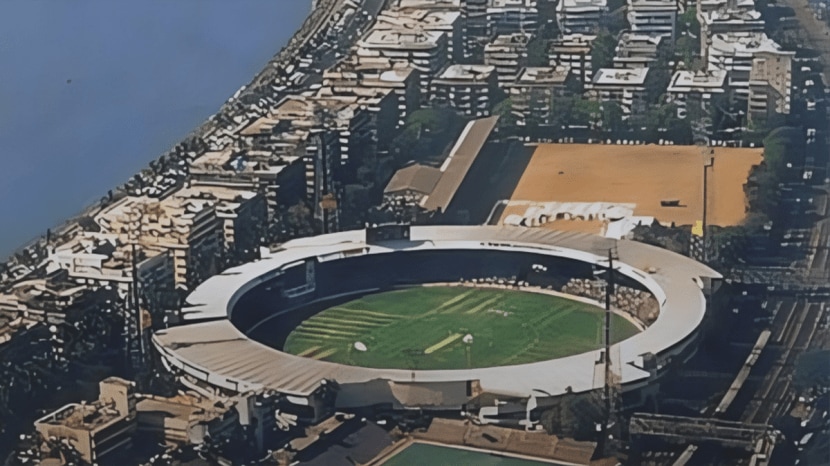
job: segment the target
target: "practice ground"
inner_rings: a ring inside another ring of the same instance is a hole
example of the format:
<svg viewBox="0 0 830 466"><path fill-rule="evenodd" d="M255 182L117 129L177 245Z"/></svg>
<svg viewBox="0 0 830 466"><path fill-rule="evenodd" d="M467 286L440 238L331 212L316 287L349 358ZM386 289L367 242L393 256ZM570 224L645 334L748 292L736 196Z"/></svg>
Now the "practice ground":
<svg viewBox="0 0 830 466"><path fill-rule="evenodd" d="M538 147L511 197L511 201L605 202L636 203L635 215L656 217L663 224L691 225L702 219L703 157L698 146L689 146L570 144L543 144ZM709 225L739 225L745 217L746 198L743 189L751 167L762 162L762 149L746 148L708 148L714 151L714 166L709 169L708 206L707 218ZM508 206L502 214L502 219L511 214L523 214L526 207ZM662 207L660 201L665 199L679 199L681 207Z"/></svg>
<svg viewBox="0 0 830 466"><path fill-rule="evenodd" d="M529 466L551 464L529 460L490 454L490 453L419 443L415 443L381 464L385 466L408 466L412 465L451 466L469 465L486 466Z"/></svg>
<svg viewBox="0 0 830 466"><path fill-rule="evenodd" d="M345 364L379 368L432 369L456 369L521 364L557 358L597 349L601 343L600 336L604 311L599 307L573 300L544 294L500 289L428 286L374 294L325 310L306 320L288 336L283 349L288 353ZM616 342L636 334L638 329L624 319L614 314L612 321L612 339ZM354 347L357 342L364 344L367 351L360 351ZM468 346L463 340L467 334L472 335L472 343Z"/></svg>

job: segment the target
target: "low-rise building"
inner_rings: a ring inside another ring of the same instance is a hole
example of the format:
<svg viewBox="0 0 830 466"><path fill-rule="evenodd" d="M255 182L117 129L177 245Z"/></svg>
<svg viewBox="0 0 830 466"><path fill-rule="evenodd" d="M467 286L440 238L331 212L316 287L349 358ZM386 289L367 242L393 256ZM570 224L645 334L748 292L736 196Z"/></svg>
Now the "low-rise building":
<svg viewBox="0 0 830 466"><path fill-rule="evenodd" d="M530 39L530 34L520 33L502 35L498 36L485 46L484 53L484 63L494 67L498 76L498 82L500 87L504 87L515 80L520 70L526 65L527 59L527 46Z"/></svg>
<svg viewBox="0 0 830 466"><path fill-rule="evenodd" d="M625 118L645 113L646 107L646 81L648 74L648 68L625 69L609 68L602 68L597 70L591 85L591 89L602 102L618 102Z"/></svg>
<svg viewBox="0 0 830 466"><path fill-rule="evenodd" d="M432 192L441 176L442 172L436 168L419 164L412 164L397 171L386 185L383 196L385 205L398 209L408 207L413 208L419 205L423 198L427 196Z"/></svg>
<svg viewBox="0 0 830 466"><path fill-rule="evenodd" d="M680 70L674 73L667 89L668 99L676 104L682 110L678 116L684 119L689 112L697 112L701 115L708 115L711 110L711 101L714 96L726 93L726 85L727 71L714 69L714 70L697 72L685 70Z"/></svg>
<svg viewBox="0 0 830 466"><path fill-rule="evenodd" d="M563 96L568 92L568 88L578 80L566 64L554 67L528 67L523 69L514 83L511 83L508 87L509 96L512 102L513 111L518 118L518 123L521 127L530 123L543 126L551 125L556 109L554 99Z"/></svg>
<svg viewBox="0 0 830 466"><path fill-rule="evenodd" d="M595 33L599 30L601 21L607 11L607 0L560 0L556 6L556 18L560 30L564 35L576 33L587 34L591 34Z"/></svg>
<svg viewBox="0 0 830 466"><path fill-rule="evenodd" d="M665 37L674 42L677 13L678 13L678 6L677 2L669 0L628 0L628 6L626 15L632 32L636 34L654 35Z"/></svg>
<svg viewBox="0 0 830 466"><path fill-rule="evenodd" d="M436 104L449 106L468 116L477 117L488 116L496 94L498 90L498 78L494 66L486 65L450 65L432 83L432 101Z"/></svg>
<svg viewBox="0 0 830 466"><path fill-rule="evenodd" d="M136 428L136 402L132 383L115 377L111 377L100 382L100 394L98 400L89 404L69 404L37 420L35 426L43 441L50 445L55 446L60 442L66 443L77 452L81 460L89 464L94 464L116 449L129 446Z"/></svg>
<svg viewBox="0 0 830 466"><path fill-rule="evenodd" d="M592 60L592 45L596 35L568 34L552 41L549 50L549 64L553 67L560 65L568 66L571 71L581 83L589 84L593 79Z"/></svg>
<svg viewBox="0 0 830 466"><path fill-rule="evenodd" d="M207 398L191 393L184 393L170 398L151 395L142 396L137 402L135 408L138 431L154 438L168 445L181 446L202 444L207 438L218 439L229 435L239 424L239 417L233 402Z"/></svg>

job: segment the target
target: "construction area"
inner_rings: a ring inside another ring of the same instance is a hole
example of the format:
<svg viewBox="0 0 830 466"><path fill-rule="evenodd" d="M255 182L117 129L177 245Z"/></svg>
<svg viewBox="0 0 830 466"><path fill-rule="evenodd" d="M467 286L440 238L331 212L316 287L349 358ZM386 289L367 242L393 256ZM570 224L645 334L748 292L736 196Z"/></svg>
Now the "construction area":
<svg viewBox="0 0 830 466"><path fill-rule="evenodd" d="M542 144L537 147L515 189L499 215L500 223L516 223L528 226L544 225L557 229L585 229L595 232L604 221L634 216L642 221L655 220L664 225L693 225L703 219L704 165L707 172L707 223L711 225L728 226L740 224L746 216L747 199L744 189L751 168L762 161L762 149L687 146L568 144ZM539 212L552 212L540 220Z"/></svg>

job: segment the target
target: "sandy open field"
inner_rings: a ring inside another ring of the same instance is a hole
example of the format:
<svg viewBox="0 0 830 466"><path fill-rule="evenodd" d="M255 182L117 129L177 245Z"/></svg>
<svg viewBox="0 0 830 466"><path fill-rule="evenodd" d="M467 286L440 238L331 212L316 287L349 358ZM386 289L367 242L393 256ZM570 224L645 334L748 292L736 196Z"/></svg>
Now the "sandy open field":
<svg viewBox="0 0 830 466"><path fill-rule="evenodd" d="M703 155L697 146L637 146L573 144L545 144L538 147L510 199L520 201L601 202L636 203L635 215L656 217L662 224L691 225L702 219ZM743 189L751 167L762 161L762 148L710 148L714 153L714 166L709 169L708 224L725 226L739 224L746 216L746 198ZM664 199L679 199L680 207L662 207L659 202ZM509 208L503 214L516 213L515 209Z"/></svg>

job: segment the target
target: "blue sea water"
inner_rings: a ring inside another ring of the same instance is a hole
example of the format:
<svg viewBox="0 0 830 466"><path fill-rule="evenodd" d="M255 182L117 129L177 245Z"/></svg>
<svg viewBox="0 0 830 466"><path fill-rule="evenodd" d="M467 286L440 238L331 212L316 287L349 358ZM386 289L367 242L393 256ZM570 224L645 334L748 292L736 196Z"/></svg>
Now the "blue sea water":
<svg viewBox="0 0 830 466"><path fill-rule="evenodd" d="M64 219L70 217L123 182L184 137L220 107L222 103L251 78L288 41L310 11L310 0L0 0L0 258Z"/></svg>

